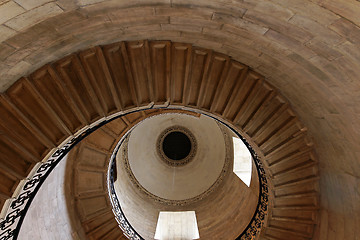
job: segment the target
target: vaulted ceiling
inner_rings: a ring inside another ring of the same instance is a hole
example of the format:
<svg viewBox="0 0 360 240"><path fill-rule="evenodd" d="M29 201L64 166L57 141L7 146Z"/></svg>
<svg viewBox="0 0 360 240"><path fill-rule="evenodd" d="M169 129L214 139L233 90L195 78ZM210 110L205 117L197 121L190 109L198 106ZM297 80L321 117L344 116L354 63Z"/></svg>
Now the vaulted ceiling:
<svg viewBox="0 0 360 240"><path fill-rule="evenodd" d="M15 104L18 111L12 112L16 119L29 119L20 123L33 130L16 137L17 141L39 139L42 144L20 149L15 142L4 137L1 153L1 181L13 186L28 173L27 168L46 156L37 154L44 149L54 147L63 140L61 136L77 130L75 126L54 124L25 116L26 102L16 102L23 89L29 89L26 81L24 87L8 89L12 84L46 64L60 59L74 52L98 45L104 45L124 40L168 40L187 43L228 55L259 73L287 99L302 123L307 127L309 136L315 147L319 164L320 180L320 213L313 239L355 239L359 234L360 217L359 188L360 153L359 149L360 109L360 37L359 20L360 5L358 1L317 0L313 1L208 1L100 1L0 1L0 88L3 92L0 111L5 112ZM22 171L14 173L8 169L12 158L22 158ZM6 114L2 114L2 136L16 126L16 122L7 122ZM99 104L79 122L86 124L96 119L95 112L104 107ZM1 190L0 198L2 203L14 192L14 188ZM69 113L52 120L59 123L74 116L69 109L61 109ZM32 96L48 96L32 90ZM90 56L95 49L83 54L83 58ZM114 101L113 112L120 106ZM44 104L40 108L49 109L49 105ZM40 86L39 90L53 86ZM57 81L49 81L56 86ZM28 153L20 156L18 152ZM140 56L145 60L148 56Z"/></svg>

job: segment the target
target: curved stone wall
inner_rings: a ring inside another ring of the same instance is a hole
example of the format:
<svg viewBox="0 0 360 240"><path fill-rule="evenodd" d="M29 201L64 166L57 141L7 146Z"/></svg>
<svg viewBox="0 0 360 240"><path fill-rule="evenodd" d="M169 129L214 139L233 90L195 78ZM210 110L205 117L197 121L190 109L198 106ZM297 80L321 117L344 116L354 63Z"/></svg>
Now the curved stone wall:
<svg viewBox="0 0 360 240"><path fill-rule="evenodd" d="M325 0L321 1L260 1L256 3L228 2L224 4L213 1L152 1L128 3L121 1L91 1L88 6L83 0L75 2L62 0L49 3L42 1L27 3L23 1L2 1L0 8L2 25L0 30L2 34L0 72L4 91L19 78L48 62L58 59L79 49L84 49L91 45L107 43L119 40L146 39L167 39L192 43L198 46L207 47L230 55L248 65L268 78L289 100L303 122L307 126L316 146L321 168L321 185L322 219L316 235L321 238L353 239L357 234L353 231L344 231L344 225L351 229L358 225L360 217L352 215L359 210L357 190L359 166L358 162L359 116L358 74L359 22L358 18L359 2ZM1 197L1 203L6 199L6 194ZM340 219L345 224L338 224L336 219ZM4 139L6 146L13 144ZM16 181L16 177L11 179L6 182ZM30 159L24 164L32 164ZM27 174L22 172L18 178Z"/></svg>
<svg viewBox="0 0 360 240"><path fill-rule="evenodd" d="M118 140L133 126L145 118L165 113L179 113L190 114L198 117L198 114L179 110L160 109L162 110L149 110L127 115L115 120L92 133L70 152L67 167L67 177L64 183L68 186L67 193L67 203L74 226L79 226L89 239L97 239L101 238L112 239L118 239L120 230L115 220L108 202L103 200L107 193L104 184L106 180L104 173L108 167L106 163ZM257 202L257 198L259 187L255 165L254 165L250 189L233 174L227 174L225 179L215 191L201 201L183 206L171 206L157 202L138 190L130 180L123 166L118 166L117 181L115 185L124 213L134 228L146 239L153 239L159 211L174 211L196 209L201 237L205 239L226 238L235 238L243 231L254 213Z"/></svg>
<svg viewBox="0 0 360 240"><path fill-rule="evenodd" d="M259 184L255 165L253 166L252 183L249 189L235 174L229 173L215 190L207 196L202 199L184 206L173 206L164 204L157 202L150 198L145 194L139 191L130 180L124 166L120 165L121 161L117 161L118 177L115 187L124 214L132 226L140 235L146 239L153 239L154 237L158 216L160 211L195 211L200 235L200 239L234 239L240 235L249 223L255 211L258 199Z"/></svg>
<svg viewBox="0 0 360 240"><path fill-rule="evenodd" d="M169 104L174 107L187 107L203 111L222 119L238 131L256 150L269 172L274 191L273 208L279 211L269 221L269 225L265 234L269 236L284 237L290 235L299 239L312 237L315 225L318 206L317 166L311 144L306 136L306 131L282 96L256 72L224 55L205 49L194 47L188 44L165 41L137 41L117 43L105 46L92 48L67 57L40 69L29 76L21 79L1 96L1 114L4 118L0 122L0 130L4 132L3 139L16 146L17 152L28 161L47 155L51 148L58 145L71 134L89 124L93 125L120 111L155 105L163 108ZM13 172L18 174L23 163L23 158L13 162ZM16 181L11 182L11 176L2 183L4 187L16 186ZM22 167L22 171L30 171L31 166ZM297 222L291 225L283 226L286 221ZM5 126L11 118L11 128ZM14 153L7 148L7 155Z"/></svg>
<svg viewBox="0 0 360 240"><path fill-rule="evenodd" d="M32 239L45 240L52 239L56 240L71 239L75 239L79 238L78 233L73 227L69 216L70 214L67 208L66 199L65 195L66 195L65 178L67 158L66 156L51 173L43 184L42 188L38 192L31 205L28 211L21 228L18 239L28 240Z"/></svg>

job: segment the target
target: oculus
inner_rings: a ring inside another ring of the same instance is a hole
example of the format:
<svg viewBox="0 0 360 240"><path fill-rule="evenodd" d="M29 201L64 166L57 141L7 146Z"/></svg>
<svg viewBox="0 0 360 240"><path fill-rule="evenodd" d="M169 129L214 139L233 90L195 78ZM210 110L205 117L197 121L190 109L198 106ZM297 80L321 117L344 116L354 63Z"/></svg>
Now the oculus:
<svg viewBox="0 0 360 240"><path fill-rule="evenodd" d="M162 150L167 157L173 160L181 160L188 156L191 150L191 144L190 140L187 136L187 135L179 131L174 131L165 136L162 146Z"/></svg>
<svg viewBox="0 0 360 240"><path fill-rule="evenodd" d="M159 156L162 161L171 166L182 166L190 162L194 157L196 153L197 149L197 142L194 136L189 129L182 126L176 125L177 126L172 126L164 130L160 135L158 139L156 148Z"/></svg>

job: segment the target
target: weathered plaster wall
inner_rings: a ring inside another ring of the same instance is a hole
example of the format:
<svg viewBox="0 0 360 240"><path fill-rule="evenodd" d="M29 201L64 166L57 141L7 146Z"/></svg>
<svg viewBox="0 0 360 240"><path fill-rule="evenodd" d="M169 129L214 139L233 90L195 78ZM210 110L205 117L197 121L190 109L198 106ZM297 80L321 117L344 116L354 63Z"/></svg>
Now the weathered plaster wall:
<svg viewBox="0 0 360 240"><path fill-rule="evenodd" d="M67 207L65 195L65 188L64 184L65 180L65 170L67 157L65 157L50 174L42 185L29 208L19 233L18 239L25 240L31 240L35 239L42 240L47 240L52 239L57 240L74 239L74 240L78 239L77 233L73 231L70 220Z"/></svg>

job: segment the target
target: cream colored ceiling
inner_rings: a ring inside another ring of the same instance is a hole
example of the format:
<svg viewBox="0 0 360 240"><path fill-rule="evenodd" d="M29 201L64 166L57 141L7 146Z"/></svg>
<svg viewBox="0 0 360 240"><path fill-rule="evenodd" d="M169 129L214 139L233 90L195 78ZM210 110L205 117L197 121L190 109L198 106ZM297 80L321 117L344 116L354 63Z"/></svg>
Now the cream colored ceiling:
<svg viewBox="0 0 360 240"><path fill-rule="evenodd" d="M144 120L132 129L128 142L126 141L120 146L117 156L116 164L117 170L117 179L114 185L116 193L125 216L134 229L145 239L154 239L158 216L160 211L195 211L200 235L200 239L234 239L242 233L251 219L256 209L259 196L259 181L254 165L252 175L252 185L248 187L231 171L232 163L224 166L226 156L232 160L232 152L228 157L225 152L233 149L224 145L232 143L224 139L231 136L229 132L223 133L216 122L211 118L201 115L189 115L189 112L179 113L169 111L168 113L152 116ZM170 167L163 163L156 155L156 141L152 141L152 137L156 140L161 132L169 127L181 125L189 129L196 138L198 146L197 152L193 160L184 166ZM139 188L127 172L123 157L127 147L130 166L134 175L143 188ZM221 173L221 181L217 182L217 179ZM163 197L161 201L155 197ZM174 179L173 173L177 175ZM155 195L150 197L149 193Z"/></svg>
<svg viewBox="0 0 360 240"><path fill-rule="evenodd" d="M227 158L227 163L232 158L231 147L226 148L225 137L215 120L205 116L196 117L185 114L164 114L147 119L142 122L131 131L127 145L126 157L121 150L118 154L119 167L123 166L124 156L128 159L130 170L141 186L153 195L169 200L184 200L194 198L202 194L212 187L221 175ZM157 148L157 142L160 135L166 129L175 126L179 126L184 127L192 133L196 142L196 151L192 160L184 166L172 167L168 165L160 158ZM228 148L229 153L225 152Z"/></svg>

